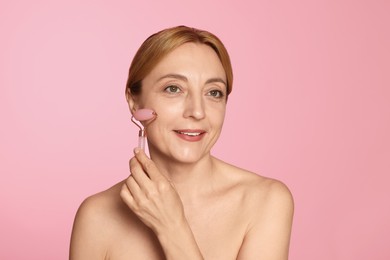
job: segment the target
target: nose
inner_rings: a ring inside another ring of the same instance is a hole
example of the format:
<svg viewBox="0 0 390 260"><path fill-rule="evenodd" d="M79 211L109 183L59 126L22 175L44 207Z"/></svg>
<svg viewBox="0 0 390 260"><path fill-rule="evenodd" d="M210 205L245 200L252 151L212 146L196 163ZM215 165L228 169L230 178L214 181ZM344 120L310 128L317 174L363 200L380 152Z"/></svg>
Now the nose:
<svg viewBox="0 0 390 260"><path fill-rule="evenodd" d="M186 96L185 104L184 117L187 118L193 118L197 120L203 119L205 116L205 114L204 101L201 95L193 94Z"/></svg>

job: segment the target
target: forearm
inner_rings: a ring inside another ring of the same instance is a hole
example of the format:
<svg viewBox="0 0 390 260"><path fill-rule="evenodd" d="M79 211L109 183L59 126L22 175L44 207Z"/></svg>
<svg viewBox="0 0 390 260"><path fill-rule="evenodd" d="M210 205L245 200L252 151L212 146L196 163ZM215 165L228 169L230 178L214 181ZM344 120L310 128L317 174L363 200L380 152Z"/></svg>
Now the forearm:
<svg viewBox="0 0 390 260"><path fill-rule="evenodd" d="M176 227L158 233L157 236L165 254L167 260L179 260L183 259L190 260L202 260L204 259L199 248L197 244L194 236L187 222L182 223L184 224L177 225Z"/></svg>

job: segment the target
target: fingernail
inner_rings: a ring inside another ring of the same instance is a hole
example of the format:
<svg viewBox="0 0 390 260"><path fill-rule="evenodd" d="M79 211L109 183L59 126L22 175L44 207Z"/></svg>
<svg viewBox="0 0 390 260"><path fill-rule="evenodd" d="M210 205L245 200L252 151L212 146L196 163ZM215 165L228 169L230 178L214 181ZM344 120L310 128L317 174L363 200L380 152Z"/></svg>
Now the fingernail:
<svg viewBox="0 0 390 260"><path fill-rule="evenodd" d="M139 153L140 149L141 148L135 147L137 148L133 148L135 149L133 150L135 154Z"/></svg>

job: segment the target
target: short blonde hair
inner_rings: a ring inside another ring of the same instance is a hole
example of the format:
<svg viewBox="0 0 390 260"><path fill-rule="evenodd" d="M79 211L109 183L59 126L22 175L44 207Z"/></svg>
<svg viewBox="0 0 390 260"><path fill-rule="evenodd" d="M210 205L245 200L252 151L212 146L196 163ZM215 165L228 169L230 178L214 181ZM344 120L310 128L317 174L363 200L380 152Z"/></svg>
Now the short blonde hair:
<svg viewBox="0 0 390 260"><path fill-rule="evenodd" d="M172 51L183 44L191 42L205 44L211 47L217 54L226 73L227 85L227 96L232 92L233 74L230 58L225 47L218 37L211 33L206 31L184 26L178 26L163 30L152 35L143 42L134 57L130 66L126 88L126 95L137 95L141 93L142 81L165 56Z"/></svg>

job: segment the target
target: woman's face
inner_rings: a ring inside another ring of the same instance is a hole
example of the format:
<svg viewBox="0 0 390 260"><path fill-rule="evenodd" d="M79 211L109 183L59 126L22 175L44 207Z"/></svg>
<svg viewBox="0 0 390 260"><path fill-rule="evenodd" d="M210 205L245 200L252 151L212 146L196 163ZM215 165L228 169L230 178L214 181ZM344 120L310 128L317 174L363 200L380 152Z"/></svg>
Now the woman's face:
<svg viewBox="0 0 390 260"><path fill-rule="evenodd" d="M209 154L211 148L219 137L224 120L226 105L226 75L218 56L212 48L204 44L186 43L173 51L161 60L142 82L142 90L140 95L135 97L133 109L142 108L149 108L154 110L158 115L156 119L146 125L146 129L151 157L159 155L182 163L192 163L197 161Z"/></svg>

